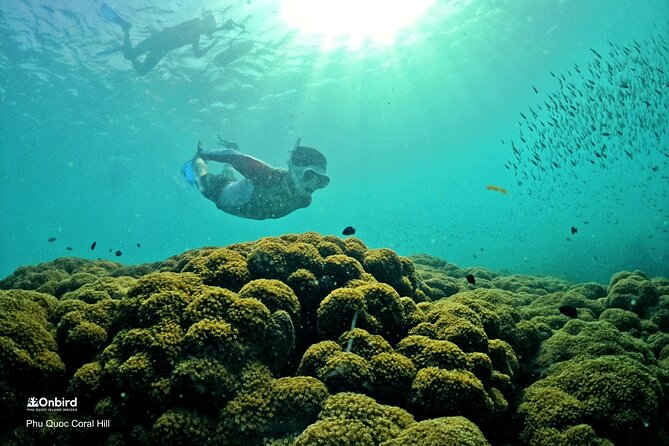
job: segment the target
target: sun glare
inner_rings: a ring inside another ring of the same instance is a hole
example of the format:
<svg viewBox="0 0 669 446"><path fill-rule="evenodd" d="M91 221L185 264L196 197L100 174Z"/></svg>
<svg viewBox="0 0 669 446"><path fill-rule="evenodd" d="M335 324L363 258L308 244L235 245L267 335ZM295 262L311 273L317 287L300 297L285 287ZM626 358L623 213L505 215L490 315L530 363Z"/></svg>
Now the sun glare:
<svg viewBox="0 0 669 446"><path fill-rule="evenodd" d="M282 11L283 18L293 27L307 33L320 34L325 42L341 39L347 39L350 46L355 46L366 40L372 40L377 43L391 44L397 31L414 23L436 0L283 0Z"/></svg>

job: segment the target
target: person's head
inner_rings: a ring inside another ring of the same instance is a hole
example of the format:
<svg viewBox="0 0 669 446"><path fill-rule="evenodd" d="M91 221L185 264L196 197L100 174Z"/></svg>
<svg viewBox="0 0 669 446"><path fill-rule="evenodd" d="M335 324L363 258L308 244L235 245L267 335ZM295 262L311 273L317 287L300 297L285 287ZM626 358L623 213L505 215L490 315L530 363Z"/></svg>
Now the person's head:
<svg viewBox="0 0 669 446"><path fill-rule="evenodd" d="M217 24L213 12L209 11L205 11L201 19L202 25L202 34L209 36L217 30Z"/></svg>
<svg viewBox="0 0 669 446"><path fill-rule="evenodd" d="M326 187L330 180L326 173L327 161L324 155L314 148L302 146L297 146L291 153L288 163L288 170L291 178L298 191L305 194L311 194L318 189Z"/></svg>

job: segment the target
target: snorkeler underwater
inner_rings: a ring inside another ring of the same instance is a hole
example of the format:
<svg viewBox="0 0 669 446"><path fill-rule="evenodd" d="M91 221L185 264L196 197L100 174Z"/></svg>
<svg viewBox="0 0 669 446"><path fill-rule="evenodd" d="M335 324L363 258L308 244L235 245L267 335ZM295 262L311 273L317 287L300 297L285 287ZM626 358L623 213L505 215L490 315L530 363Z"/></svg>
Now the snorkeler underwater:
<svg viewBox="0 0 669 446"><path fill-rule="evenodd" d="M669 445L669 12L665 0L500 0L492 4L467 0L267 0L203 2L120 0L57 3L28 0L0 6L0 111L3 215L0 219L0 445L350 445L391 446Z"/></svg>

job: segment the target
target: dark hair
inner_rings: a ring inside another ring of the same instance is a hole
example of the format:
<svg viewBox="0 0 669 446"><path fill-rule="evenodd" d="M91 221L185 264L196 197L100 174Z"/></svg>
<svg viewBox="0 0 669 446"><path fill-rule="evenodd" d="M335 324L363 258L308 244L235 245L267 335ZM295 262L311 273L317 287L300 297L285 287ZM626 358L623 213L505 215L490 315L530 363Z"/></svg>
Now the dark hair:
<svg viewBox="0 0 669 446"><path fill-rule="evenodd" d="M290 159L291 163L297 166L318 166L325 169L327 165L327 161L324 155L319 151L311 147L299 146L291 152Z"/></svg>

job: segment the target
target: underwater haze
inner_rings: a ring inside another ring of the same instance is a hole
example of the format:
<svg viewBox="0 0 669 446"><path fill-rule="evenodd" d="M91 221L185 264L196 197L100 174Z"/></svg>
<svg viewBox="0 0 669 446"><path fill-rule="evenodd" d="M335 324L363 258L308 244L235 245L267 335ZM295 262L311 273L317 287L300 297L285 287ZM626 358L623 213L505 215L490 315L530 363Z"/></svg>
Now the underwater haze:
<svg viewBox="0 0 669 446"><path fill-rule="evenodd" d="M435 1L424 14L397 31L389 43L366 38L352 43L343 35L326 42L317 32L298 28L284 17L281 0L218 1L110 1L110 6L129 23L134 44L156 31L200 16L205 8L213 11L219 25L230 19L244 27L201 38L201 46L214 45L203 58L195 58L190 46L171 51L147 75L139 76L120 52L98 55L123 43L122 29L101 16L102 1L0 0L0 96L2 216L0 220L0 276L5 277L19 266L72 256L134 264L155 261L202 246L222 246L269 236L309 231L338 235L349 225L369 247L388 247L403 255L425 253L465 267L480 266L496 271L556 276L570 280L608 282L615 271L640 269L650 276L669 276L669 8L666 0L563 0ZM314 194L312 205L282 218L256 221L224 214L183 179L179 169L195 152L198 139L208 148L216 147L217 135L237 143L241 151L282 168L297 138L327 155L330 185ZM236 60L223 60L232 39L252 41L252 48Z"/></svg>

